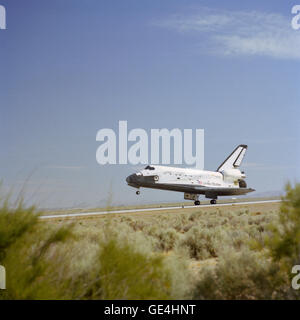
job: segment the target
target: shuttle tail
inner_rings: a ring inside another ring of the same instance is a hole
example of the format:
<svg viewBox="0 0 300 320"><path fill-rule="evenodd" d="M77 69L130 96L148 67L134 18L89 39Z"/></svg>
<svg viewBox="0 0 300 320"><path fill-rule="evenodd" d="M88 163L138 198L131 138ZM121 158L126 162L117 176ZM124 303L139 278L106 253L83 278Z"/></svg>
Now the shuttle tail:
<svg viewBox="0 0 300 320"><path fill-rule="evenodd" d="M239 167L241 164L246 152L248 146L243 144L242 144L237 147L234 150L225 160L218 168L217 171L220 172L228 169L232 169L239 168Z"/></svg>

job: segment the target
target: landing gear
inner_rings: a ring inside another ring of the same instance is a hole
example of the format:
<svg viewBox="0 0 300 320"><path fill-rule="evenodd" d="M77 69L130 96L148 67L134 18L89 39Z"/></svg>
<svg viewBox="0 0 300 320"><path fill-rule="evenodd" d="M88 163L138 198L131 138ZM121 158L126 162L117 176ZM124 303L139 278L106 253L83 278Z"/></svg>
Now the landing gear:
<svg viewBox="0 0 300 320"><path fill-rule="evenodd" d="M210 204L216 204L217 203L216 199L212 199L210 202Z"/></svg>
<svg viewBox="0 0 300 320"><path fill-rule="evenodd" d="M247 185L245 180L240 179L239 181L238 179L239 183L239 187L242 188L247 188Z"/></svg>
<svg viewBox="0 0 300 320"><path fill-rule="evenodd" d="M138 189L136 192L136 195L139 195L140 193L140 191Z"/></svg>
<svg viewBox="0 0 300 320"><path fill-rule="evenodd" d="M197 200L193 203L197 206L198 205L200 205L200 201L198 200Z"/></svg>

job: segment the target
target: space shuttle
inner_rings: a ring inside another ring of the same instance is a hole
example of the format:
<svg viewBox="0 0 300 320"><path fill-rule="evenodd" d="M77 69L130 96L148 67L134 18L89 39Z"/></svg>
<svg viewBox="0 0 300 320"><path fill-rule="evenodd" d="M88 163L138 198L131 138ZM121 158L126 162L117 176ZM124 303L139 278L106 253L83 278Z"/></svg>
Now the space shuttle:
<svg viewBox="0 0 300 320"><path fill-rule="evenodd" d="M246 176L244 172L239 170L247 149L247 145L241 144L235 148L232 152L215 171L200 170L196 169L154 165L148 165L142 170L136 173L129 175L126 179L127 184L132 187L137 188L136 195L140 194L140 188L147 188L183 192L185 200L193 200L195 205L200 205L199 195L203 195L210 200L210 204L216 204L218 196L224 196L243 195L256 190L248 188L245 180Z"/></svg>

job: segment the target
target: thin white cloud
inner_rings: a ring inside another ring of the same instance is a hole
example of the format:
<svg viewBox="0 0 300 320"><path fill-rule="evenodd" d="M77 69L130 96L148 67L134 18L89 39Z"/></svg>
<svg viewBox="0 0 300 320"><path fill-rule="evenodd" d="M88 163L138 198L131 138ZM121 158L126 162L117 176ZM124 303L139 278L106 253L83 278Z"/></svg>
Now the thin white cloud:
<svg viewBox="0 0 300 320"><path fill-rule="evenodd" d="M242 164L242 167L249 168L253 168L253 167L255 168L260 167L264 167L265 165L265 164L253 162L246 162Z"/></svg>
<svg viewBox="0 0 300 320"><path fill-rule="evenodd" d="M86 168L83 166L64 166L55 165L51 166L47 166L44 168L51 169L56 169L71 170L80 170Z"/></svg>
<svg viewBox="0 0 300 320"><path fill-rule="evenodd" d="M262 170L273 170L275 171L289 169L295 169L298 167L295 165L288 165L270 164L263 163L249 162L244 162L241 167L249 169Z"/></svg>
<svg viewBox="0 0 300 320"><path fill-rule="evenodd" d="M202 52L206 52L224 55L258 55L284 59L300 59L300 32L291 28L291 24L292 14L289 18L279 14L270 13L235 11L236 12L228 11L213 10L205 8L196 13L185 15L174 15L162 21L155 22L155 25L174 30L183 34L199 34L201 41L200 48Z"/></svg>

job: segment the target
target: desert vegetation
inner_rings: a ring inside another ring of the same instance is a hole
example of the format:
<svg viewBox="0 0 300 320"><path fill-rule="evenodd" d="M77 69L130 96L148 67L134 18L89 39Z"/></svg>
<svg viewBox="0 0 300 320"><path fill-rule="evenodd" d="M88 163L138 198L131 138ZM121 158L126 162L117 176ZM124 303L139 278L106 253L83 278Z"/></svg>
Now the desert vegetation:
<svg viewBox="0 0 300 320"><path fill-rule="evenodd" d="M16 206L11 206L7 200L2 201L0 211L0 264L5 266L7 274L7 290L0 290L0 298L5 299L300 299L300 292L291 288L292 267L300 262L300 184L287 186L283 203L257 207L234 207L201 209L191 212L183 212L135 214L112 214L90 219L43 221L37 219L41 213L35 207L25 208L20 201Z"/></svg>

